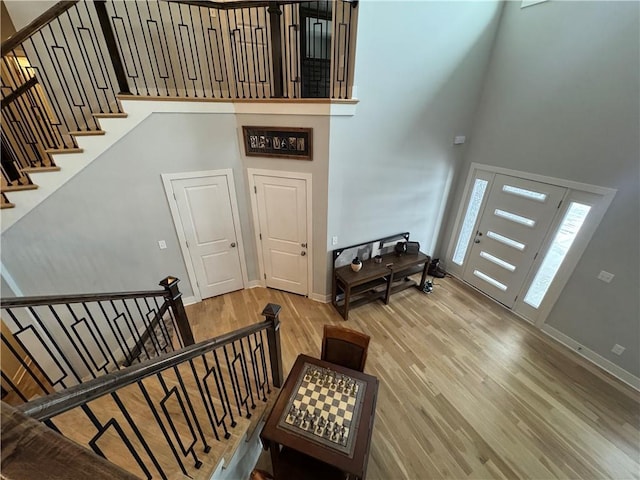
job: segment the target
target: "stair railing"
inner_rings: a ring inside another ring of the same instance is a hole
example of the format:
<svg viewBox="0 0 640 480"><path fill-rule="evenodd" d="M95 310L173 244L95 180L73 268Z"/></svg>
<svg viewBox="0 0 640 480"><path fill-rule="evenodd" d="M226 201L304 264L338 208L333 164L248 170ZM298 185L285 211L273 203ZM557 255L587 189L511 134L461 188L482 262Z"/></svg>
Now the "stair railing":
<svg viewBox="0 0 640 480"><path fill-rule="evenodd" d="M7 298L0 300L2 320L2 349L3 353L2 386L5 401L16 404L102 376L127 365L171 352L195 342L185 313L176 277L168 277L159 282L164 290L77 295ZM12 372L4 367L16 365Z"/></svg>
<svg viewBox="0 0 640 480"><path fill-rule="evenodd" d="M211 466L208 455L222 439L229 439L241 416L249 419L258 402L267 402L272 387L280 388L283 380L279 328L279 305L268 304L263 311L264 321L103 376L27 403L17 408L26 416L44 422L59 433L91 448L94 452L125 469L144 478L174 478L181 474L190 476L206 462Z"/></svg>
<svg viewBox="0 0 640 480"><path fill-rule="evenodd" d="M74 152L79 150L75 136L101 133L97 117L122 114L118 95L234 100L311 97L341 99L351 98L355 49L356 1L340 0L303 2L299 0L216 2L193 0L105 0L83 1L61 1L1 44L2 62L0 66L2 113L2 193L35 187L29 178L30 169L55 169L52 153ZM3 196L1 207L11 207L10 201Z"/></svg>

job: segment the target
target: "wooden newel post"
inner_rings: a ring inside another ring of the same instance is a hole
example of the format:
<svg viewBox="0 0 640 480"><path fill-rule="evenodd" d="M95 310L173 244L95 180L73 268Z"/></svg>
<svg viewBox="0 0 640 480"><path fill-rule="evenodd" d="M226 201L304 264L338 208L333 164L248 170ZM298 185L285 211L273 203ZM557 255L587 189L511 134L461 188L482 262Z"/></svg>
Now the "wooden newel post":
<svg viewBox="0 0 640 480"><path fill-rule="evenodd" d="M182 294L178 288L179 278L169 276L164 279L158 284L166 290L166 297L170 304L184 347L195 344L193 335L187 318L182 299Z"/></svg>
<svg viewBox="0 0 640 480"><path fill-rule="evenodd" d="M282 387L283 378L282 355L280 337L280 326L279 313L281 309L280 305L268 303L261 313L270 324L267 329L267 337L269 348L270 363L273 380L273 385L278 388Z"/></svg>
<svg viewBox="0 0 640 480"><path fill-rule="evenodd" d="M274 1L269 3L268 11L270 19L270 36L272 53L274 98L282 98L284 93L283 74L282 49L281 18L282 12L278 3Z"/></svg>
<svg viewBox="0 0 640 480"><path fill-rule="evenodd" d="M106 0L94 0L94 4L98 18L111 62L115 73L119 88L119 93L131 95L123 62L120 56L117 43L106 7Z"/></svg>

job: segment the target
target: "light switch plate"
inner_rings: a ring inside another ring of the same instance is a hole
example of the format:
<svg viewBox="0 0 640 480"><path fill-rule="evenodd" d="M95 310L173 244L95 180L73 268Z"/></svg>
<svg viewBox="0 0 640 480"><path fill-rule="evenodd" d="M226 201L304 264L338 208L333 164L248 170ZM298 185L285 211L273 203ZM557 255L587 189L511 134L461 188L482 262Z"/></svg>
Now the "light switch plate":
<svg viewBox="0 0 640 480"><path fill-rule="evenodd" d="M622 346L616 343L612 349L612 352L618 355L620 355L625 351L625 347Z"/></svg>
<svg viewBox="0 0 640 480"><path fill-rule="evenodd" d="M597 279L604 281L602 282L610 283L614 277L615 275L609 272L603 270L598 274Z"/></svg>
<svg viewBox="0 0 640 480"><path fill-rule="evenodd" d="M158 243L160 249L166 249L167 247L166 242L163 240L159 240Z"/></svg>
<svg viewBox="0 0 640 480"><path fill-rule="evenodd" d="M460 145L465 143L466 139L466 137L461 135L454 137L454 145Z"/></svg>
<svg viewBox="0 0 640 480"><path fill-rule="evenodd" d="M338 238L337 236L333 236L332 239L332 245L334 245L334 246L338 244Z"/></svg>

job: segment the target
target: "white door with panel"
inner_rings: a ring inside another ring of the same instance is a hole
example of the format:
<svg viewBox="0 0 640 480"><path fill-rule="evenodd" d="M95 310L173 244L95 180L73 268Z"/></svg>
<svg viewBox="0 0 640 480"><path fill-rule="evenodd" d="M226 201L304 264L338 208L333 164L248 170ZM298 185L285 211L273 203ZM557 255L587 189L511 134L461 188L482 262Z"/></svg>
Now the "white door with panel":
<svg viewBox="0 0 640 480"><path fill-rule="evenodd" d="M244 288L240 255L238 246L239 228L235 223L229 184L229 178L225 175L217 175L194 178L172 180L171 183L187 245L201 297L206 298Z"/></svg>
<svg viewBox="0 0 640 480"><path fill-rule="evenodd" d="M510 308L512 308L553 221L567 188L499 174L494 177L476 229L470 236L471 243L463 275L464 280Z"/></svg>
<svg viewBox="0 0 640 480"><path fill-rule="evenodd" d="M255 190L258 227L259 245L264 271L266 286L303 295L309 295L308 274L309 268L307 214L307 183L305 179L258 175L253 175Z"/></svg>

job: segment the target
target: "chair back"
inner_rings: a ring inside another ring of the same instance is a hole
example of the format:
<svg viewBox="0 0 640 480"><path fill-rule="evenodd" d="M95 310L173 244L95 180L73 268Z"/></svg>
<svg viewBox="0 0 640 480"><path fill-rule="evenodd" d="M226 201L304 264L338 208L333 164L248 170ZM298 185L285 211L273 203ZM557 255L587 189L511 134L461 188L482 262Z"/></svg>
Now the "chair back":
<svg viewBox="0 0 640 480"><path fill-rule="evenodd" d="M322 346L321 359L336 364L362 372L364 369L367 357L370 336L354 330L342 327L330 325L325 325Z"/></svg>

